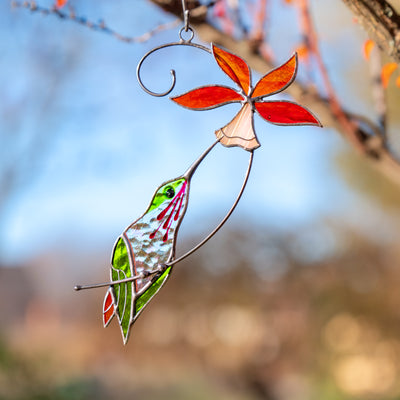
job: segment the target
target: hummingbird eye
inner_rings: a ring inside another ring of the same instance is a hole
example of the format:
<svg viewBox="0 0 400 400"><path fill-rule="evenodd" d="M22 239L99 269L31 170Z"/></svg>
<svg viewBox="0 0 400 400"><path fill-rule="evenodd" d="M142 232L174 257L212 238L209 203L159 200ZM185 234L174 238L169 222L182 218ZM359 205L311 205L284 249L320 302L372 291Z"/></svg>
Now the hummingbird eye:
<svg viewBox="0 0 400 400"><path fill-rule="evenodd" d="M168 186L165 191L165 195L169 198L173 198L175 194L175 192L173 188L174 187Z"/></svg>

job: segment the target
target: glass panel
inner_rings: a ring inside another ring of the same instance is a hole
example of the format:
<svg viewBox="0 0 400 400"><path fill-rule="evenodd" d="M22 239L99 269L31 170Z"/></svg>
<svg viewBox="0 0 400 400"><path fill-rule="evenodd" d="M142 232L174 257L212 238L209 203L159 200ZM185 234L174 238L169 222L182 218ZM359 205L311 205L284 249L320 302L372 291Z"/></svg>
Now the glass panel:
<svg viewBox="0 0 400 400"><path fill-rule="evenodd" d="M260 145L256 138L253 126L253 112L250 104L246 103L232 121L222 128L216 131L217 138L220 139L220 143L227 147L238 146L246 150L251 150L260 146Z"/></svg>
<svg viewBox="0 0 400 400"><path fill-rule="evenodd" d="M127 283L122 283L114 285L116 296L117 312L123 334L125 339L127 338L129 328L131 319L131 312L132 294L133 286L131 282ZM112 280L119 280L131 277L132 275L128 252L123 238L121 236L115 248L112 263Z"/></svg>
<svg viewBox="0 0 400 400"><path fill-rule="evenodd" d="M143 295L138 298L136 302L136 314L146 305L157 292L161 287L166 280L170 272L171 268L170 266L155 282L154 284L150 286L150 288L143 293Z"/></svg>
<svg viewBox="0 0 400 400"><path fill-rule="evenodd" d="M200 87L180 96L172 98L170 99L182 106L187 107L192 109L203 110L215 108L232 102L242 101L244 100L243 96L238 93L234 90L230 88L218 85L214 86Z"/></svg>
<svg viewBox="0 0 400 400"><path fill-rule="evenodd" d="M172 198L181 186L181 184L185 181L182 177L181 179L173 180L165 183L158 188L152 200L149 209L146 211L149 212L159 207L162 203L167 202L171 199L171 194L173 190Z"/></svg>
<svg viewBox="0 0 400 400"><path fill-rule="evenodd" d="M268 73L257 83L251 96L254 98L256 97L270 95L281 91L291 84L292 80L295 78L297 66L297 60L294 54L286 63Z"/></svg>
<svg viewBox="0 0 400 400"><path fill-rule="evenodd" d="M111 319L114 315L115 307L113 301L112 290L113 289L109 288L105 296L103 307L103 322L104 326L107 326Z"/></svg>
<svg viewBox="0 0 400 400"><path fill-rule="evenodd" d="M311 112L298 104L286 101L279 101L275 102L269 101L267 102L255 102L255 108L264 119L269 122L280 125L310 125L321 126L320 122L317 119Z"/></svg>
<svg viewBox="0 0 400 400"><path fill-rule="evenodd" d="M110 308L113 303L112 296L110 292L110 290L108 290L106 296L104 304L104 310L106 311Z"/></svg>
<svg viewBox="0 0 400 400"><path fill-rule="evenodd" d="M129 227L125 233L130 242L135 259L135 273L139 274L145 271L152 271L159 265L167 262L172 254L176 238L176 231L184 215L187 203L189 185L185 179L180 178L176 180L167 182L160 187L155 194L148 210L143 216ZM151 277L136 280L136 286L138 293L151 279Z"/></svg>
<svg viewBox="0 0 400 400"><path fill-rule="evenodd" d="M213 46L213 53L216 60L221 69L235 82L241 87L246 95L248 96L251 82L249 66L247 64L244 60L237 56L221 49L216 46Z"/></svg>

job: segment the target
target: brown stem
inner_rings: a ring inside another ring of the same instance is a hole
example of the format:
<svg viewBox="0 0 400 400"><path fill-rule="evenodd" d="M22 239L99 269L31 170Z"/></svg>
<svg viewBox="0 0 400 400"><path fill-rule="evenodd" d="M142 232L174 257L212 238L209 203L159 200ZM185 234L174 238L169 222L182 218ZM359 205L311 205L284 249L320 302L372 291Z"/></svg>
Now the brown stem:
<svg viewBox="0 0 400 400"><path fill-rule="evenodd" d="M267 20L267 12L268 0L260 0L258 4L255 8L253 17L255 22L250 36L255 40L262 42L266 41L266 33L265 28Z"/></svg>
<svg viewBox="0 0 400 400"><path fill-rule="evenodd" d="M40 6L33 0L31 1L12 1L11 6L15 8L24 8L36 13L39 13L46 16L49 15L53 15L63 20L69 20L92 30L99 31L114 37L118 40L128 43L142 43L147 41L156 34L161 31L171 29L180 23L179 19L166 24L162 24L145 33L142 35L134 37L126 36L119 33L110 28L102 21L97 23L93 22L82 16L77 16L72 8L70 8L69 12L65 12L58 9L56 7L48 8Z"/></svg>
<svg viewBox="0 0 400 400"><path fill-rule="evenodd" d="M249 43L255 51L259 51L263 56L266 60L271 61L273 58L273 52L268 42L269 30L270 23L269 19L269 15L266 10L269 10L269 0L259 0L258 4L251 10L251 14L253 14L253 18L255 22L252 30L249 36Z"/></svg>
<svg viewBox="0 0 400 400"><path fill-rule="evenodd" d="M371 51L370 58L370 63L369 61L371 80L371 89L374 102L375 110L376 110L380 127L380 134L386 142L387 139L386 134L387 112L386 95L385 87L384 89L382 82L381 75L382 66L381 53L376 47Z"/></svg>
<svg viewBox="0 0 400 400"><path fill-rule="evenodd" d="M362 26L367 30L370 36L388 56L392 58L395 62L400 63L400 16L387 0L344 0L343 1L357 17Z"/></svg>
<svg viewBox="0 0 400 400"><path fill-rule="evenodd" d="M364 152L364 147L357 136L357 127L353 122L348 119L346 114L343 110L337 97L321 54L318 43L318 36L316 32L310 10L309 0L298 0L297 4L300 10L300 16L302 31L307 40L306 41L310 51L315 57L318 69L322 77L325 88L328 96L328 100L334 115L335 115L342 127L342 131L355 148L361 152Z"/></svg>

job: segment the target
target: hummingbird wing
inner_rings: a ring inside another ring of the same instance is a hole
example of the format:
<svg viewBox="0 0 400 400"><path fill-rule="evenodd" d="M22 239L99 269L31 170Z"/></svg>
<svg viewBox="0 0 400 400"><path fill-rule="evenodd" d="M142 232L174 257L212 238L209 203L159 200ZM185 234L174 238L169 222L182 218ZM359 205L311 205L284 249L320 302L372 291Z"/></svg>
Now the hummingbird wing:
<svg viewBox="0 0 400 400"><path fill-rule="evenodd" d="M125 282L113 285L111 289L113 293L114 307L120 325L123 338L125 344L127 342L129 335L129 329L131 324L133 309L133 304L135 296L135 282ZM114 247L111 264L111 281L117 281L133 277L135 275L134 260L128 251L129 247L129 243L123 235L118 238Z"/></svg>
<svg viewBox="0 0 400 400"><path fill-rule="evenodd" d="M134 281L118 283L109 288L106 294L103 309L103 320L105 328L108 324L116 313L119 322L124 343L125 345L129 337L130 328L146 305L164 284L169 276L172 267L167 267L158 272ZM130 241L124 232L118 239L114 248L112 259L111 278L112 281L118 281L136 276L142 272L143 267L138 267L140 254L136 257ZM147 269L146 272L153 272Z"/></svg>

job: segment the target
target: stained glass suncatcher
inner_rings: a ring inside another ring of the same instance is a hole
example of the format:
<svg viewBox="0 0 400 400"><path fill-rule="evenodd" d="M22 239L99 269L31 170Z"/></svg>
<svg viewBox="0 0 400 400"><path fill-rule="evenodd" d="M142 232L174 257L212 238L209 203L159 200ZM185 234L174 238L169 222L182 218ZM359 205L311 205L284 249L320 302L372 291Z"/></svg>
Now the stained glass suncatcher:
<svg viewBox="0 0 400 400"><path fill-rule="evenodd" d="M215 131L217 141L206 150L182 176L164 183L156 191L145 213L128 227L117 240L112 253L110 274L111 282L101 284L77 286L75 290L97 287L109 286L103 302L103 323L106 328L116 315L120 326L124 344L127 343L132 325L150 301L166 282L171 273L173 266L194 252L211 238L228 219L239 202L247 183L252 165L254 152L260 145L254 129L254 114L256 113L269 123L288 126L303 125L321 126L319 120L307 109L296 103L284 100L267 100L265 99L284 90L294 81L297 71L297 54L290 57L288 61L265 75L252 87L251 70L243 59L213 44L211 50L203 45L192 43L194 32L188 25L188 13L182 0L185 18L185 27L180 30L180 42L163 44L147 53L138 64L137 75L141 87L149 94L159 97L165 96L173 90L176 80L175 71L171 71L173 81L169 90L161 93L151 92L141 81L140 72L143 62L149 55L162 48L174 46L190 46L211 53L220 68L236 85L237 89L219 85L203 86L171 98L175 103L193 110L207 110L233 103L241 103L241 108L230 122ZM242 186L231 208L215 229L198 244L179 258L175 258L175 251L178 229L185 214L188 203L190 180L198 166L217 143L229 147L240 146L251 154ZM190 31L189 40L182 37L183 30Z"/></svg>

